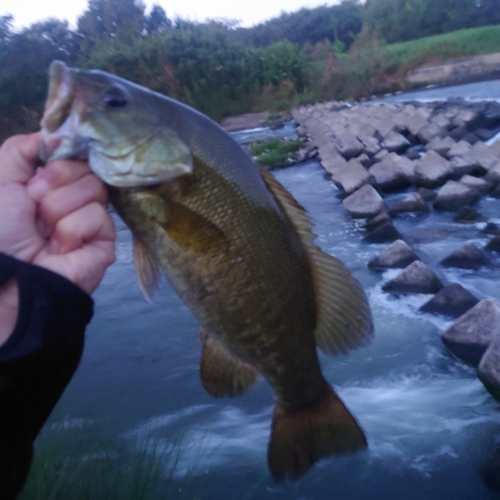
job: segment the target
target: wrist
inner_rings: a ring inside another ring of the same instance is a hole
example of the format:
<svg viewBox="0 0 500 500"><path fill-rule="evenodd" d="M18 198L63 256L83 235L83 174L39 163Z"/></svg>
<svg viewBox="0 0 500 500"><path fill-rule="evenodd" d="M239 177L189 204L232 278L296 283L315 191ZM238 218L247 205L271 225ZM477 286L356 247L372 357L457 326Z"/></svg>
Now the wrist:
<svg viewBox="0 0 500 500"><path fill-rule="evenodd" d="M16 324L18 314L19 302L18 284L16 279L12 278L7 283L0 287L0 347L6 343L13 331Z"/></svg>

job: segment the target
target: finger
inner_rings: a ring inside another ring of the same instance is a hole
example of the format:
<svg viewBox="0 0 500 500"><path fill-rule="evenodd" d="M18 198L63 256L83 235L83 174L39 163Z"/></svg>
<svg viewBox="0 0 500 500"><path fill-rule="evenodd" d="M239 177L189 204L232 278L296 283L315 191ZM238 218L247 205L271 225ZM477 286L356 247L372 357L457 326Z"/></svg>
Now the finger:
<svg viewBox="0 0 500 500"><path fill-rule="evenodd" d="M41 200L38 211L44 230L43 237L49 237L52 233L57 223L63 218L89 204L96 202L102 205L106 205L108 197L106 189L103 183L93 174L88 174L69 184L63 186L51 191Z"/></svg>
<svg viewBox="0 0 500 500"><path fill-rule="evenodd" d="M0 182L5 183L16 182L27 183L34 174L38 162L37 155L37 150L40 139L40 132L32 134L14 136L6 140L0 148Z"/></svg>
<svg viewBox="0 0 500 500"><path fill-rule="evenodd" d="M29 182L27 188L28 192L33 199L38 202L51 190L75 182L91 172L90 168L86 162L73 160L56 160L39 169L36 174Z"/></svg>
<svg viewBox="0 0 500 500"><path fill-rule="evenodd" d="M49 249L51 253L60 254L68 253L80 248L86 243L95 240L114 240L115 236L114 226L110 216L102 205L96 202L93 202L71 213L57 222L51 238Z"/></svg>

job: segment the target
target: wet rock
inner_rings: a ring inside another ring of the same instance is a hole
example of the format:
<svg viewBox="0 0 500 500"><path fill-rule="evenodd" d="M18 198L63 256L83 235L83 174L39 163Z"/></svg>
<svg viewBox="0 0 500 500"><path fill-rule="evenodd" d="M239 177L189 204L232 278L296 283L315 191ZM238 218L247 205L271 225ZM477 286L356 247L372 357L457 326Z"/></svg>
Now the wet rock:
<svg viewBox="0 0 500 500"><path fill-rule="evenodd" d="M401 235L392 222L386 221L368 233L364 236L363 241L370 243L379 243L390 242L401 238Z"/></svg>
<svg viewBox="0 0 500 500"><path fill-rule="evenodd" d="M482 267L493 267L493 264L483 251L473 244L471 243L466 243L453 252L440 262L444 267L453 267L465 269L472 269L476 270Z"/></svg>
<svg viewBox="0 0 500 500"><path fill-rule="evenodd" d="M477 367L491 342L495 336L500 336L500 303L495 299L492 298L483 300L457 319L441 336L442 341L453 354L468 364Z"/></svg>
<svg viewBox="0 0 500 500"><path fill-rule="evenodd" d="M417 136L420 141L424 144L428 143L432 140L440 135L442 131L435 123L428 122L428 123L419 129Z"/></svg>
<svg viewBox="0 0 500 500"><path fill-rule="evenodd" d="M365 185L343 200L343 205L353 218L364 218L376 215L384 209L384 204L381 197L371 185Z"/></svg>
<svg viewBox="0 0 500 500"><path fill-rule="evenodd" d="M401 213L411 212L428 213L430 210L428 205L426 201L422 198L418 192L415 192L410 195L404 199L398 204L389 210L390 215L394 216Z"/></svg>
<svg viewBox="0 0 500 500"><path fill-rule="evenodd" d="M482 229L481 233L486 234L492 234L496 235L500 234L500 227L494 223L490 222L489 221L483 229Z"/></svg>
<svg viewBox="0 0 500 500"><path fill-rule="evenodd" d="M485 247L485 250L500 253L500 236L498 233L496 236L491 239Z"/></svg>
<svg viewBox="0 0 500 500"><path fill-rule="evenodd" d="M372 217L368 218L366 222L362 227L368 231L373 231L373 230L381 225L386 222L392 222L392 220L388 213L384 211Z"/></svg>
<svg viewBox="0 0 500 500"><path fill-rule="evenodd" d="M495 331L491 333L491 341L480 361L477 371L478 377L486 388L495 398L500 400L500 327Z"/></svg>
<svg viewBox="0 0 500 500"><path fill-rule="evenodd" d="M399 164L393 161L392 154L386 156L378 163L371 167L369 171L372 176L373 176L375 184L380 190L388 192L405 188L410 185L410 182L402 168Z"/></svg>
<svg viewBox="0 0 500 500"><path fill-rule="evenodd" d="M348 194L352 193L364 185L370 183L374 182L372 175L362 166L360 162L355 159L351 159L346 165L336 170L332 175L332 179L336 185L342 188Z"/></svg>
<svg viewBox="0 0 500 500"><path fill-rule="evenodd" d="M486 218L479 213L470 206L465 206L459 209L457 213L453 219L454 222L461 223L470 223L485 222Z"/></svg>
<svg viewBox="0 0 500 500"><path fill-rule="evenodd" d="M476 189L479 193L483 195L490 191L492 187L490 183L482 179L469 175L465 175L458 181L461 183L471 188Z"/></svg>
<svg viewBox="0 0 500 500"><path fill-rule="evenodd" d="M431 188L436 187L444 183L451 176L451 167L450 162L431 150L430 150L418 161L415 170L415 183L420 186Z"/></svg>
<svg viewBox="0 0 500 500"><path fill-rule="evenodd" d="M416 192L421 196L424 201L428 202L432 201L436 198L437 194L437 193L432 190L423 187L419 187Z"/></svg>
<svg viewBox="0 0 500 500"><path fill-rule="evenodd" d="M452 211L457 210L466 205L471 205L477 202L480 198L480 193L476 190L456 181L448 181L438 192L433 204L436 209Z"/></svg>
<svg viewBox="0 0 500 500"><path fill-rule="evenodd" d="M414 293L433 294L439 291L443 286L443 285L437 276L424 264L420 261L414 261L392 280L385 284L382 288L386 292L407 294Z"/></svg>
<svg viewBox="0 0 500 500"><path fill-rule="evenodd" d="M410 142L406 138L400 134L394 131L390 131L385 138L381 144L383 148L390 152L402 153L410 146Z"/></svg>
<svg viewBox="0 0 500 500"><path fill-rule="evenodd" d="M447 283L440 291L435 294L433 298L418 309L423 312L439 314L456 318L460 316L473 307L479 302L472 294L458 283Z"/></svg>
<svg viewBox="0 0 500 500"><path fill-rule="evenodd" d="M452 138L448 137L442 138L437 136L425 146L425 150L433 150L440 155L448 159L448 153L450 150L456 143Z"/></svg>
<svg viewBox="0 0 500 500"><path fill-rule="evenodd" d="M376 257L369 262L368 267L372 269L405 268L414 261L419 260L417 256L403 240L398 239L386 248Z"/></svg>

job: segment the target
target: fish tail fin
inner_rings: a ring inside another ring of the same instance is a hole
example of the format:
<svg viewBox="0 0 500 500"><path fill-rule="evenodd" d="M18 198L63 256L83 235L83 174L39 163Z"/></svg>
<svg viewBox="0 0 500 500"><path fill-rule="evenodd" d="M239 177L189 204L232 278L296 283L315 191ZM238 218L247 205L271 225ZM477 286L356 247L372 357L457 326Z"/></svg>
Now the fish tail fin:
<svg viewBox="0 0 500 500"><path fill-rule="evenodd" d="M329 387L329 391L317 407L293 413L286 412L277 404L274 412L271 437L268 452L268 462L271 473L276 480L295 480L305 473L315 462L322 458L330 455L352 453L367 447L365 435L353 416L333 390Z"/></svg>

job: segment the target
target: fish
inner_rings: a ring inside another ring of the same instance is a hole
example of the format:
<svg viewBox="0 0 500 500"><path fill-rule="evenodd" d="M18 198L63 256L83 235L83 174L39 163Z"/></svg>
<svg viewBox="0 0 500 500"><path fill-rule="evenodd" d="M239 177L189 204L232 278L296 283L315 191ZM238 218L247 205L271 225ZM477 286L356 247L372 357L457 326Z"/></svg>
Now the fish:
<svg viewBox="0 0 500 500"><path fill-rule="evenodd" d="M345 354L373 340L373 322L370 307L362 286L340 260L322 251L314 242L313 221L299 202L266 170L258 167L247 153L215 122L187 105L106 72L71 68L56 60L50 67L49 87L41 129L39 156L44 162L66 158L87 160L92 171L107 184L111 204L133 234L134 259L139 285L150 300L163 274L202 326L199 337L202 342L200 376L203 387L213 397L235 396L248 391L262 375L272 388L275 399L267 457L270 472L275 481L297 480L317 461L328 456L357 452L367 447L366 437L355 417L349 411L321 372L317 348L331 355Z"/></svg>

